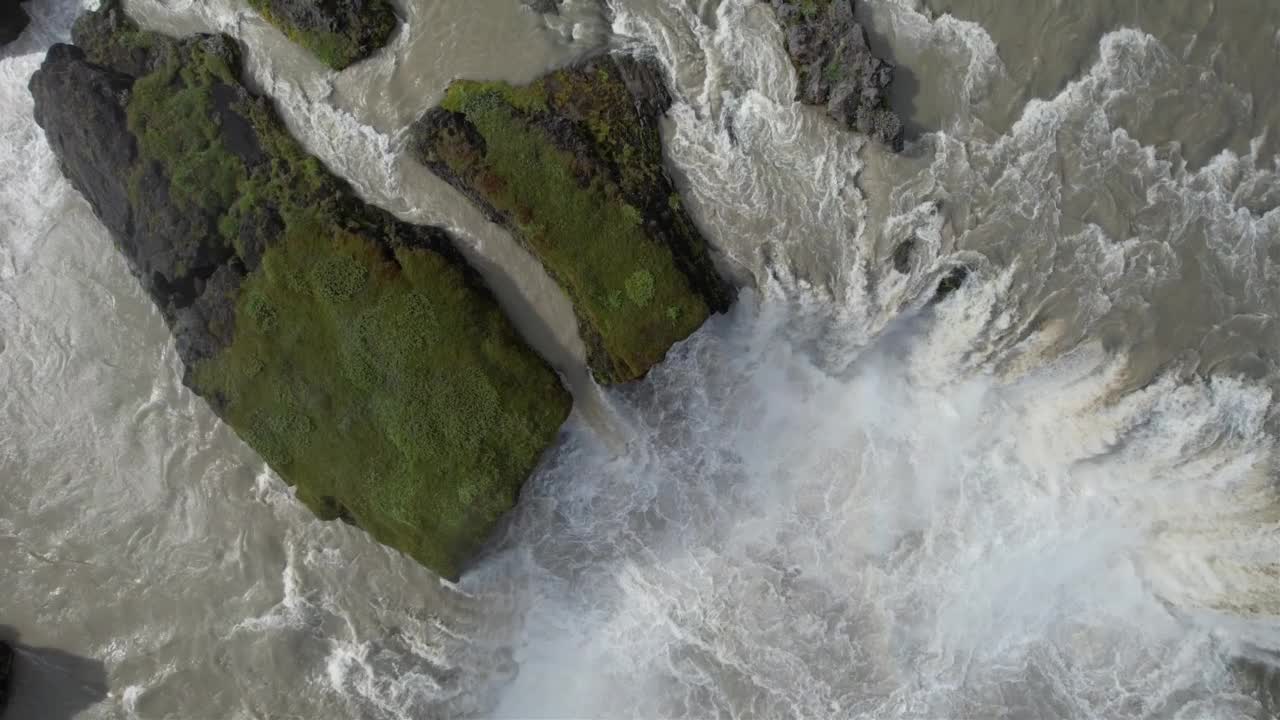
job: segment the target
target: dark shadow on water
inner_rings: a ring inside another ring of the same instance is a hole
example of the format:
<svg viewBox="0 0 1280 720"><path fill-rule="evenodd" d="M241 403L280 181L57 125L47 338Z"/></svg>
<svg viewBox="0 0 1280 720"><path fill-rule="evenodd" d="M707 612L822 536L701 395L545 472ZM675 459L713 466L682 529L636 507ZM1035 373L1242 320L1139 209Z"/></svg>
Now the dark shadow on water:
<svg viewBox="0 0 1280 720"><path fill-rule="evenodd" d="M924 134L938 129L923 126L917 116L916 100L920 92L920 82L914 70L898 62L887 36L876 30L866 3L855 3L855 18L863 27L867 35L868 43L874 55L895 65L893 80L889 90L889 106L903 122L906 142L911 143L918 139Z"/></svg>
<svg viewBox="0 0 1280 720"><path fill-rule="evenodd" d="M0 640L14 649L14 657L7 708L0 710L2 720L73 720L79 713L103 700L108 694L105 665L101 661L77 656L58 649L28 646L22 643L18 631L10 626L0 625Z"/></svg>

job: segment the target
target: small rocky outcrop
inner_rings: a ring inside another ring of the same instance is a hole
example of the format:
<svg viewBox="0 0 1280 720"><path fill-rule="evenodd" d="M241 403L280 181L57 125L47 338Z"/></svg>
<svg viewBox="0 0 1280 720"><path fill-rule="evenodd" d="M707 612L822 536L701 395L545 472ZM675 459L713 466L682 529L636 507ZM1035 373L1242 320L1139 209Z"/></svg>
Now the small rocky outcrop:
<svg viewBox="0 0 1280 720"><path fill-rule="evenodd" d="M939 279L935 287L933 295L929 299L929 305L934 305L941 302L962 288L969 277L971 271L966 265L957 265L948 269ZM891 255L892 264L896 272L903 274L910 273L915 262L918 242L914 235L899 242L894 248Z"/></svg>
<svg viewBox="0 0 1280 720"><path fill-rule="evenodd" d="M830 116L843 125L871 137L897 151L904 147L904 126L900 118L888 107L888 89L893 79L894 65L872 54L865 30L854 18L853 0L770 0L785 34L785 45L799 76L798 99L805 104L825 106Z"/></svg>
<svg viewBox="0 0 1280 720"><path fill-rule="evenodd" d="M249 0L250 4L293 41L309 50L335 70L341 70L358 61L366 58L384 46L395 29L397 22L393 7L385 0Z"/></svg>
<svg viewBox="0 0 1280 720"><path fill-rule="evenodd" d="M20 0L0 0L0 46L6 45L17 39L29 24L30 18L22 6Z"/></svg>
<svg viewBox="0 0 1280 720"><path fill-rule="evenodd" d="M944 276L940 278L930 304L939 303L962 288L971 271L965 266L957 266L950 269Z"/></svg>
<svg viewBox="0 0 1280 720"><path fill-rule="evenodd" d="M5 709L8 704L9 694L14 657L14 653L12 648L4 642L0 642L0 715L3 715Z"/></svg>
<svg viewBox="0 0 1280 720"><path fill-rule="evenodd" d="M87 199L170 327L185 368L184 380L323 517L353 523L447 577L455 577L501 514L512 506L520 487L567 417L572 402L553 371L524 344L477 273L468 266L444 230L405 223L363 201L288 135L271 104L242 85L239 48L227 35L201 35L178 39L139 30L112 0L81 18L71 34L76 45L54 45L31 81L35 115L69 180Z"/></svg>
<svg viewBox="0 0 1280 720"><path fill-rule="evenodd" d="M671 103L659 71L652 62L606 54L551 73L527 86L459 80L450 85L441 106L428 112L414 127L411 148L416 158L475 202L494 221L505 226L540 262L572 300L593 372L602 384L637 380L662 359L672 345L693 333L713 313L728 309L733 292L718 275L703 239L686 210L665 168L657 120Z"/></svg>

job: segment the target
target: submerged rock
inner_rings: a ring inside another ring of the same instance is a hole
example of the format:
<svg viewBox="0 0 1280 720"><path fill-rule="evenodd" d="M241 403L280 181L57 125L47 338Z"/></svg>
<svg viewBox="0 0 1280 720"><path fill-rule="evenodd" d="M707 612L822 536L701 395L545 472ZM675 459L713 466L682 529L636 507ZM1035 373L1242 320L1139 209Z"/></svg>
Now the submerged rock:
<svg viewBox="0 0 1280 720"><path fill-rule="evenodd" d="M335 70L341 70L352 64L369 56L385 45L397 24L393 7L385 0L249 0L250 4L293 41L309 50Z"/></svg>
<svg viewBox="0 0 1280 720"><path fill-rule="evenodd" d="M957 266L948 271L939 281L934 294L930 301L930 304L935 304L944 300L962 287L969 276L970 270L964 266Z"/></svg>
<svg viewBox="0 0 1280 720"><path fill-rule="evenodd" d="M894 269L899 273L907 275L910 271L914 260L917 241L915 237L913 236L900 242L894 249L892 255L892 262Z"/></svg>
<svg viewBox="0 0 1280 720"><path fill-rule="evenodd" d="M8 703L9 693L14 655L13 649L4 642L0 642L0 715L2 715Z"/></svg>
<svg viewBox="0 0 1280 720"><path fill-rule="evenodd" d="M573 303L591 367L600 383L615 383L638 379L663 358L670 347L699 328L711 313L727 310L733 293L716 272L705 242L685 209L664 166L658 119L671 102L656 66L625 56L605 55L551 73L525 87L462 80L452 83L441 106L428 112L413 129L412 152L424 164L479 205L493 221L506 226L559 283Z"/></svg>
<svg viewBox="0 0 1280 720"><path fill-rule="evenodd" d="M284 478L319 516L354 523L447 577L454 577L500 515L513 505L519 488L567 416L572 402L553 371L523 343L482 281L440 229L407 224L360 200L288 135L270 103L242 86L239 48L229 36L205 35L177 39L138 30L113 1L76 22L72 45L55 45L31 80L35 114L70 181L89 201L173 332L185 368L184 381Z"/></svg>
<svg viewBox="0 0 1280 720"><path fill-rule="evenodd" d="M893 79L894 65L872 54L865 30L854 18L853 0L770 0L784 32L786 48L797 70L799 78L798 96L803 103L826 106L829 115L845 126L867 135L900 152L904 145L904 126L900 118L888 107L888 89Z"/></svg>
<svg viewBox="0 0 1280 720"><path fill-rule="evenodd" d="M0 46L10 43L17 39L29 24L31 18L22 7L20 0L0 0Z"/></svg>
<svg viewBox="0 0 1280 720"><path fill-rule="evenodd" d="M536 12L545 14L549 13L554 14L558 14L560 5L563 0L522 0L523 4L529 7Z"/></svg>

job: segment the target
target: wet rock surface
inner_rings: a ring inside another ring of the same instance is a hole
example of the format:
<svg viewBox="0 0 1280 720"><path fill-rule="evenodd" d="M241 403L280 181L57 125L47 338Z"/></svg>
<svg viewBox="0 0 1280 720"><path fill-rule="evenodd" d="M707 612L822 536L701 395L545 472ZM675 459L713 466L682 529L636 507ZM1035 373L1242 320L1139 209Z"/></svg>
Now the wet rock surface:
<svg viewBox="0 0 1280 720"><path fill-rule="evenodd" d="M386 0L249 0L250 4L291 39L311 51L320 59L334 69L340 70L371 55L385 45L396 26L397 22L393 8Z"/></svg>
<svg viewBox="0 0 1280 720"><path fill-rule="evenodd" d="M934 294L929 304L935 304L942 301L963 287L970 274L970 270L964 266L958 266L949 270L939 281Z"/></svg>
<svg viewBox="0 0 1280 720"><path fill-rule="evenodd" d="M770 0L783 31L785 45L799 76L798 99L805 104L825 106L829 115L842 125L869 136L897 152L904 147L904 123L888 105L888 89L893 79L894 66L871 51L865 30L855 19L853 0Z"/></svg>
<svg viewBox="0 0 1280 720"><path fill-rule="evenodd" d="M895 270L899 273L904 274L908 274L911 270L914 260L917 242L914 236L901 241L894 249L892 255L892 263Z"/></svg>

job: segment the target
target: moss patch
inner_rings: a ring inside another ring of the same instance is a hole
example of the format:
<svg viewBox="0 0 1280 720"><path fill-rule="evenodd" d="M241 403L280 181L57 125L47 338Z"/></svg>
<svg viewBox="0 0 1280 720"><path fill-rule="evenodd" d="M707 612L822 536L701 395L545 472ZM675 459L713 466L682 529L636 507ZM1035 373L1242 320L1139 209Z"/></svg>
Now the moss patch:
<svg viewBox="0 0 1280 720"><path fill-rule="evenodd" d="M269 103L239 85L239 58L232 40L218 35L175 42L116 22L113 39L87 38L101 47L94 61L110 62L121 47L152 47L125 108L139 155L127 180L140 234L163 235L167 250L188 255L157 274L155 295L176 333L205 322L195 335L212 337L200 352L180 349L189 363L187 381L285 479L320 517L351 521L447 577L456 577L461 563L477 549L498 517L512 506L522 484L569 414L571 399L552 370L520 339L477 274L467 266L442 230L408 225L362 202L288 135ZM218 284L229 273L237 282Z"/></svg>
<svg viewBox="0 0 1280 720"><path fill-rule="evenodd" d="M196 387L226 400L226 417L280 474L305 486L306 495L338 508L387 544L403 550L446 576L456 576L458 560L472 554L486 529L514 504L520 485L567 415L569 403L552 372L523 346L493 302L478 302L476 290L456 263L427 250L399 246L390 259L365 237L336 227L309 211L290 218L284 241L267 250L260 269L244 281L237 305L237 333L232 347L195 370Z"/></svg>
<svg viewBox="0 0 1280 720"><path fill-rule="evenodd" d="M606 57L552 73L529 86L515 87L502 83L458 81L451 85L440 108L424 117L415 130L415 152L419 159L485 207L491 215L508 226L562 286L574 304L595 375L604 383L637 379L663 358L670 346L694 332L712 312L726 308L731 297L712 266L704 242L685 212L664 169L660 137L654 119L641 111L615 59Z"/></svg>
<svg viewBox="0 0 1280 720"><path fill-rule="evenodd" d="M392 6L385 0L335 0L325 3L319 3L312 0L248 0L251 5L295 43L309 50L321 60L335 70L341 70L367 57L385 45L397 24ZM317 19L323 20L325 24L316 24Z"/></svg>

